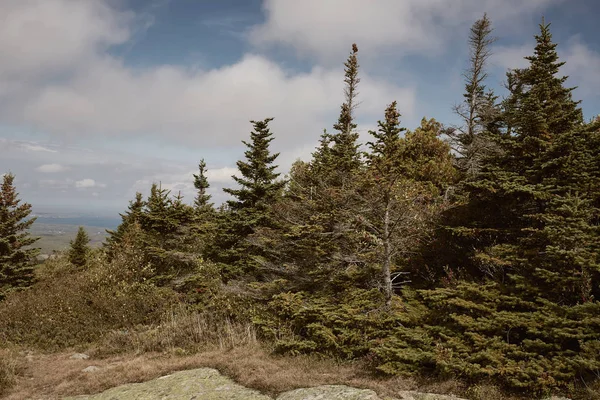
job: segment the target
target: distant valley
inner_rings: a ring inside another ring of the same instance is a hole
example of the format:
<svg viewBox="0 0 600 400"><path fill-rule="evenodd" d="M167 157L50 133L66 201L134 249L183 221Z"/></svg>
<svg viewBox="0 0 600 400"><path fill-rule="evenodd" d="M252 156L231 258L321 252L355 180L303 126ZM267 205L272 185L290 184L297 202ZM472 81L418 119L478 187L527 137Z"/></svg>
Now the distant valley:
<svg viewBox="0 0 600 400"><path fill-rule="evenodd" d="M86 230L91 240L90 244L93 248L99 246L107 236L106 229L114 229L120 224L120 218L101 216L70 213L57 214L45 213L35 213L33 216L37 218L30 230L33 235L41 238L36 243L36 247L41 248L41 254L50 254L54 251L64 250L69 246L69 242L75 237L79 226L83 226Z"/></svg>

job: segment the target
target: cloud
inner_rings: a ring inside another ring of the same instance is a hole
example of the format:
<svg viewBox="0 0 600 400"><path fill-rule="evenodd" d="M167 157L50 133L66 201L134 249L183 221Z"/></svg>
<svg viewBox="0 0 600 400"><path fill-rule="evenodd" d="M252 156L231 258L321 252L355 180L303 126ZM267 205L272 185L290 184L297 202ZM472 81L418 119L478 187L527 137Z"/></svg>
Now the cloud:
<svg viewBox="0 0 600 400"><path fill-rule="evenodd" d="M384 50L393 48L397 52L414 52L424 54L440 50L456 28L463 29L487 11L495 22L518 26L518 21L522 18L560 0L454 0L450 8L446 0L375 0L371 1L357 0L307 0L299 2L284 0L266 0L263 6L267 16L265 23L250 30L250 39L255 45L264 46L279 45L296 49L300 54L313 55L322 60L328 61L339 58L350 44L356 41L372 54L377 54Z"/></svg>
<svg viewBox="0 0 600 400"><path fill-rule="evenodd" d="M22 149L32 152L45 152L56 153L57 151L41 145L33 143L21 143L20 145Z"/></svg>
<svg viewBox="0 0 600 400"><path fill-rule="evenodd" d="M490 63L494 67L500 68L504 70L520 68L524 68L529 65L529 61L524 58L524 57L532 55L534 46L526 44L525 45L513 46L494 46L492 55L490 59Z"/></svg>
<svg viewBox="0 0 600 400"><path fill-rule="evenodd" d="M71 179L66 178L68 179L43 179L38 181L39 188L40 187L46 189L67 189L73 186L74 181Z"/></svg>
<svg viewBox="0 0 600 400"><path fill-rule="evenodd" d="M5 0L0 3L0 13L3 17L3 22L0 26L0 53L7 57L0 67L0 76L35 79L52 76L71 71L74 66L85 64L94 59L96 54L113 45L124 43L130 36L130 30L134 17L133 13L120 11L110 6L108 1L86 0L79 0L75 2L68 0Z"/></svg>
<svg viewBox="0 0 600 400"><path fill-rule="evenodd" d="M563 68L562 72L571 77L570 83L574 80L580 83L577 92L585 96L596 96L600 88L600 74L597 72L600 71L600 53L592 50L583 42L580 37L575 36L570 39L564 52L564 60L566 63Z"/></svg>
<svg viewBox="0 0 600 400"><path fill-rule="evenodd" d="M308 73L290 75L276 64L262 56L248 55L236 64L221 69L205 71L188 71L183 68L167 66L152 68L141 73L133 72L114 60L100 62L66 85L55 85L44 88L22 106L21 119L43 129L57 134L86 135L103 134L115 136L124 135L152 135L169 138L183 144L224 145L238 144L241 139L246 138L250 127L248 120L275 116L279 139L290 145L301 143L311 130L316 138L322 128L329 125L341 102L343 72L339 68L328 70L316 67ZM359 116L380 116L387 102L398 100L405 114L413 112L415 93L414 88L403 88L363 74L360 91L363 105L359 110Z"/></svg>
<svg viewBox="0 0 600 400"><path fill-rule="evenodd" d="M64 166L63 165L54 163L55 164L44 164L39 166L36 170L43 173L53 173L62 172L68 170L68 167Z"/></svg>
<svg viewBox="0 0 600 400"><path fill-rule="evenodd" d="M0 73L0 118L5 123L72 139L102 136L106 138L138 137L177 144L211 146L230 146L247 137L250 127L249 120L276 117L273 126L279 142L286 147L314 143L324 128L332 125L342 100L343 71L341 67L346 55L338 59L336 68L315 67L308 72L291 73L265 56L247 53L238 63L216 69L197 69L168 65L133 68L108 52L111 46L124 44L131 39L131 32L135 30L136 17L111 6L115 2L107 0L84 0L76 2L66 0L22 1L12 0L1 4L0 9L11 23L0 28L0 51L4 55ZM381 115L387 103L398 100L406 116L414 111L415 89L411 84L401 87L364 72L360 89L362 105L357 116L372 119Z"/></svg>
<svg viewBox="0 0 600 400"><path fill-rule="evenodd" d="M106 185L101 183L96 182L94 179L86 178L85 179L79 180L75 182L75 187L78 188L84 188L82 189L89 188L94 188L98 187L102 188L106 187Z"/></svg>

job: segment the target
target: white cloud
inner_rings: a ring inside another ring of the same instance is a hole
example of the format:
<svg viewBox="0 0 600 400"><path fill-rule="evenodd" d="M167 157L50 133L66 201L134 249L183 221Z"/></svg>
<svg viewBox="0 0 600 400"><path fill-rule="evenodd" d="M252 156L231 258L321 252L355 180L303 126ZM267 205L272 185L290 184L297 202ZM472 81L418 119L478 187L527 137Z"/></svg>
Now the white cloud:
<svg viewBox="0 0 600 400"><path fill-rule="evenodd" d="M75 181L75 187L78 188L93 188L97 187L102 188L106 187L106 185L101 183L96 182L94 179L86 178L81 180Z"/></svg>
<svg viewBox="0 0 600 400"><path fill-rule="evenodd" d="M132 69L106 51L111 45L123 43L129 39L136 23L134 17L109 5L115 3L108 0L84 0L76 2L65 0L12 0L1 4L0 9L11 23L0 28L0 50L4 60L0 72L0 119L6 123L31 128L58 136L77 138L101 135L107 137L140 136L183 144L230 146L247 137L250 127L249 120L276 117L273 125L278 141L287 146L315 143L323 128L332 126L342 100L342 65L345 55L337 60L337 67L325 69L317 67L306 73L291 73L264 56L248 54L235 64L218 69L201 70L169 65ZM413 112L415 100L415 87L399 87L384 80L370 77L364 70L360 89L362 105L357 116L371 119L381 115L386 104L397 99L405 116Z"/></svg>
<svg viewBox="0 0 600 400"><path fill-rule="evenodd" d="M237 168L227 167L215 169L209 169L206 174L209 183L228 183L232 182L232 175L239 175Z"/></svg>
<svg viewBox="0 0 600 400"><path fill-rule="evenodd" d="M596 96L600 88L600 53L592 50L576 36L571 38L564 53L564 60L566 63L563 68L562 72L571 77L568 83L575 82L579 82L578 93L584 95L591 95Z"/></svg>
<svg viewBox="0 0 600 400"><path fill-rule="evenodd" d="M457 28L464 29L487 11L494 22L508 23L518 26L519 19L560 0L455 0L450 7L448 0L330 0L326 1L318 0L290 1L286 0L265 0L264 7L267 16L266 23L253 29L250 33L251 41L257 45L278 45L291 46L302 54L310 54L329 61L333 58L339 58L352 42L357 42L373 55L392 47L397 52L412 52L427 53L440 48L451 36L451 31Z"/></svg>
<svg viewBox="0 0 600 400"><path fill-rule="evenodd" d="M278 65L261 56L249 55L236 64L218 70L202 71L187 71L181 68L167 66L150 69L142 73L134 73L113 59L100 62L66 85L46 87L25 103L20 116L41 128L58 134L87 135L97 134L116 135L163 135L179 142L208 145L226 145L237 144L247 136L250 126L248 120L274 116L278 139L290 144L302 143L309 131L315 139L324 126L329 126L341 100L342 88L342 68L331 70L315 68L309 73L293 75L286 74ZM387 82L363 75L360 89L362 104L358 114L371 117L380 115L387 102L398 100L405 114L413 112L415 92L413 88L401 88Z"/></svg>
<svg viewBox="0 0 600 400"><path fill-rule="evenodd" d="M3 17L3 22L0 26L0 51L5 61L0 66L0 77L19 77L38 78L70 71L76 65L85 64L94 58L96 53L105 49L109 46L125 42L129 38L133 14L109 7L109 2L100 0L3 0L0 4L0 13Z"/></svg>
<svg viewBox="0 0 600 400"><path fill-rule="evenodd" d="M495 46L493 49L493 53L490 59L492 66L502 68L503 70L520 68L524 68L529 65L529 61L524 58L524 57L532 55L533 51L533 45L520 45L518 46Z"/></svg>
<svg viewBox="0 0 600 400"><path fill-rule="evenodd" d="M72 179L67 178L65 179L46 179L40 180L39 179L38 184L41 188L48 189L66 189L72 186L74 182Z"/></svg>
<svg viewBox="0 0 600 400"><path fill-rule="evenodd" d="M33 143L21 143L21 148L27 151L34 152L45 152L56 153L57 151L41 145Z"/></svg>
<svg viewBox="0 0 600 400"><path fill-rule="evenodd" d="M60 164L52 163L54 164L45 164L41 165L35 169L39 172L46 173L53 173L62 172L68 170L68 167L64 166Z"/></svg>

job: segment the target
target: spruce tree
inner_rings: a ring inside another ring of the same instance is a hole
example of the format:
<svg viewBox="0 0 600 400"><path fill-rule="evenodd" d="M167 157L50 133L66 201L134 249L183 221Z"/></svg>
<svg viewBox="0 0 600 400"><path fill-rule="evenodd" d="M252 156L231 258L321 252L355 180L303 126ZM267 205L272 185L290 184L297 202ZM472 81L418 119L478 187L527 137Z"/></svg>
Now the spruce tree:
<svg viewBox="0 0 600 400"><path fill-rule="evenodd" d="M464 174L471 175L478 172L483 157L490 151L493 144L486 136L486 131L496 118L499 111L495 103L497 98L492 91L486 88L485 83L488 76L486 69L487 62L492 53L490 47L497 39L491 35L493 31L489 17L485 13L482 18L476 21L470 29L468 41L470 54L469 59L469 66L463 75L465 79L465 89L463 102L454 107L454 111L463 121L462 126L448 131L453 147L457 154L457 165Z"/></svg>
<svg viewBox="0 0 600 400"><path fill-rule="evenodd" d="M600 346L600 336L594 319L600 309L600 303L594 300L597 294L599 243L597 196L598 177L597 146L593 126L584 126L578 103L572 99L572 89L564 86L566 78L558 75L561 65L547 25L543 23L536 38L537 44L528 68L512 71L507 75L510 94L504 103L504 129L491 136L501 150L485 158L480 173L467 179L463 186L467 195L465 205L452 211L459 222L451 230L457 255L449 266L446 277L439 282L445 287L420 292L430 312L424 319L429 338L422 342L434 343L449 357L431 359L438 369L468 376L497 379L504 386L519 390L540 391L569 385L576 379L589 379L600 364L596 349Z"/></svg>
<svg viewBox="0 0 600 400"><path fill-rule="evenodd" d="M273 163L278 157L280 153L271 153L269 147L274 138L268 125L274 118L268 118L262 121L251 121L254 128L250 135L250 142L242 141L249 149L245 152L246 161L239 160L236 164L242 177L233 176L234 181L241 187L237 189L225 188L224 191L235 198L226 202L232 211L249 211L253 222L248 226L269 224L268 206L274 203L280 194L285 182L277 179L280 174L275 172L277 165Z"/></svg>
<svg viewBox="0 0 600 400"><path fill-rule="evenodd" d="M324 164L325 159L315 159L316 165L324 166L329 181L335 185L341 185L352 179L352 175L362 166L361 154L359 150L357 126L354 113L358 105L356 99L358 95L358 85L361 79L358 77L359 67L357 55L358 51L357 45L353 43L351 53L344 65L344 101L341 106L338 122L333 127L336 132L332 134L325 133L322 137L321 148L316 154L323 152L322 156L331 155L327 158L328 164ZM329 147L328 151L324 146Z"/></svg>
<svg viewBox="0 0 600 400"><path fill-rule="evenodd" d="M378 121L379 131L369 131L375 141L367 143L372 152L367 156L368 163L371 168L371 175L374 179L374 187L369 190L380 192L374 204L379 205L373 214L375 220L373 224L383 243L383 250L380 261L382 270L382 283L386 304L390 306L393 293L392 280L392 267L394 252L393 239L393 229L397 226L392 219L394 186L402 176L402 166L401 162L402 144L400 135L405 129L400 127L400 114L397 109L397 102L392 102L385 111L385 121Z"/></svg>
<svg viewBox="0 0 600 400"><path fill-rule="evenodd" d="M153 281L162 285L172 282L173 279L189 272L195 268L195 263L199 256L195 235L190 234L196 221L195 209L183 202L183 196L179 193L172 198L169 190L163 189L161 185L153 183L148 198L145 203L144 210L140 217L140 225L144 235L146 260L150 264L154 274Z"/></svg>
<svg viewBox="0 0 600 400"><path fill-rule="evenodd" d="M114 251L118 244L123 240L123 236L130 226L135 223L140 223L140 219L145 205L142 194L138 191L135 196L135 199L129 202L128 209L124 214L119 214L121 218L121 222L116 230L106 230L108 236L103 245L107 252L109 259L114 255Z"/></svg>
<svg viewBox="0 0 600 400"><path fill-rule="evenodd" d="M22 203L14 185L14 174L8 173L3 176L0 191L0 300L4 299L7 294L15 290L28 287L32 284L34 277L34 261L40 250L30 247L40 238L35 238L27 231L35 221L36 217L27 219L31 212L31 205L27 203Z"/></svg>
<svg viewBox="0 0 600 400"><path fill-rule="evenodd" d="M269 124L274 118L268 118L261 121L251 121L254 128L250 135L250 141L241 141L249 148L245 152L245 161L241 160L236 163L241 176L232 176L239 188L225 188L224 191L234 197L226 202L227 211L220 213L218 223L219 227L217 236L218 248L213 251L211 258L226 264L227 271L223 271L227 278L232 277L241 273L256 273L257 264L252 259L262 254L261 250L251 245L247 238L258 228L276 226L278 221L273 218L271 208L280 198L286 181L277 179L280 174L274 171L279 167L274 163L280 153L270 153L270 143L274 140L273 135L269 128Z"/></svg>
<svg viewBox="0 0 600 400"><path fill-rule="evenodd" d="M194 205L198 213L202 214L213 209L213 205L214 204L210 203L211 195L207 194L207 190L210 186L208 180L206 176L206 164L203 158L198 165L199 170L198 174L193 174L194 178L194 186L198 192L196 197L194 201Z"/></svg>
<svg viewBox="0 0 600 400"><path fill-rule="evenodd" d="M69 261L73 264L78 267L82 267L86 265L91 248L89 246L90 239L87 233L84 228L80 226L77 233L75 239L70 242L70 247L68 255Z"/></svg>
<svg viewBox="0 0 600 400"><path fill-rule="evenodd" d="M371 237L363 223L364 206L365 202L360 192L362 183L361 175L364 171L364 165L359 146L354 113L357 106L357 89L359 82L358 47L354 44L351 52L344 65L344 99L338 120L334 127L335 133L324 132L320 139L320 143L309 163L297 162L290 173L290 183L285 194L284 201L278 204L274 211L282 225L280 230L262 229L260 233L252 238L268 256L265 262L266 267L273 275L286 278L295 290L317 290L324 291L353 286L352 282L368 287L374 271L367 261L373 246Z"/></svg>
<svg viewBox="0 0 600 400"><path fill-rule="evenodd" d="M403 263L402 267L406 267L406 256L430 234L436 219L445 206L442 196L445 188L451 183L455 173L449 146L439 138L442 126L434 120L423 119L421 126L414 132L407 132L404 138L399 136L405 129L400 127L399 114L394 101L385 111L385 121L378 121L379 128L377 132L371 131L374 141L367 143L371 150L367 157L369 168L367 175L368 187L363 190L370 206L369 211L365 213L369 230L377 237L378 257L377 261L382 267L382 283L386 304L390 305L393 292L393 280L398 288L405 271L393 271L393 266Z"/></svg>

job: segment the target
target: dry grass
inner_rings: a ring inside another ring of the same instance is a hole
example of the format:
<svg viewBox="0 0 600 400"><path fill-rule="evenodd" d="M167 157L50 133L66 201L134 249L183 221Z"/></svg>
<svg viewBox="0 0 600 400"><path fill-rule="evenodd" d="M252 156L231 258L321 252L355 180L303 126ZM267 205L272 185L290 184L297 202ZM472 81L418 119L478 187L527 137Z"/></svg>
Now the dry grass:
<svg viewBox="0 0 600 400"><path fill-rule="evenodd" d="M15 352L8 349L0 349L0 396L6 392L14 385L16 381L16 377L18 370L18 360L17 356Z"/></svg>
<svg viewBox="0 0 600 400"><path fill-rule="evenodd" d="M226 317L217 317L208 314L191 311L183 305L179 305L170 309L163 314L159 324L151 326L139 326L134 329L113 331L106 335L93 350L93 354L98 357L103 357L126 352L140 354L151 352L165 352L174 354L185 355L193 354L210 349L228 350L236 347L253 346L258 343L255 328L249 323L236 322Z"/></svg>
<svg viewBox="0 0 600 400"><path fill-rule="evenodd" d="M248 346L227 351L217 350L209 351L190 356L150 353L139 356L128 354L100 359L74 360L69 358L72 353L65 353L46 355L35 355L27 364L6 399L21 400L35 398L56 399L65 396L96 393L121 384L146 381L176 371L201 367L215 368L245 386L259 390L265 393L275 394L296 388L327 384L345 384L357 387L370 388L384 394L393 394L396 390L414 388L414 382L395 380L375 380L364 373L364 369L356 364L348 364L338 365L330 361L306 357L271 357L266 350L258 346ZM101 369L93 373L81 372L89 365L97 366Z"/></svg>

